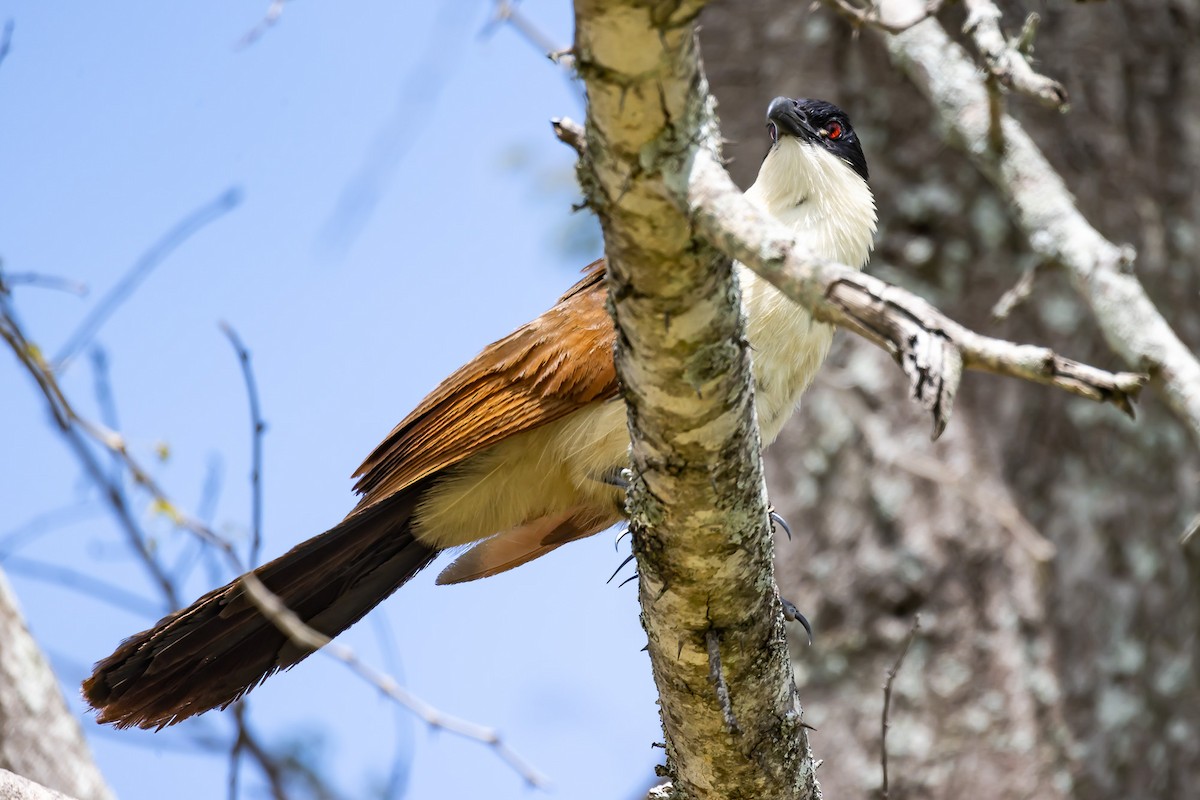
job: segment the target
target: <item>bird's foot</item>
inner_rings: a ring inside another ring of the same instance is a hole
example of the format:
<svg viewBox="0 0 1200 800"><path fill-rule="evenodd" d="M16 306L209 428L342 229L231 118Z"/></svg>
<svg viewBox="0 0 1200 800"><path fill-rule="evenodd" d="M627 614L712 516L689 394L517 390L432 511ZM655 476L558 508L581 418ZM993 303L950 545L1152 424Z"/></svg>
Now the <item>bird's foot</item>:
<svg viewBox="0 0 1200 800"><path fill-rule="evenodd" d="M773 507L769 507L768 510L769 519L772 524L772 532L775 532L776 525L784 531L789 541L792 541L792 533L790 527L786 521L781 515L777 513Z"/></svg>
<svg viewBox="0 0 1200 800"><path fill-rule="evenodd" d="M615 487L624 491L628 490L632 482L632 473L627 467L611 467L603 472L598 476L593 476L593 479L605 484Z"/></svg>
<svg viewBox="0 0 1200 800"><path fill-rule="evenodd" d="M785 620L798 622L805 628L808 638L808 643L811 647L813 635L813 630L811 625L807 618L798 609L795 604L786 599L787 598L780 598L782 604Z"/></svg>
<svg viewBox="0 0 1200 800"><path fill-rule="evenodd" d="M610 582L615 578L622 568L635 559L635 555L630 553L619 565L606 582L606 584ZM623 583L618 585L624 585L625 582L621 582Z"/></svg>

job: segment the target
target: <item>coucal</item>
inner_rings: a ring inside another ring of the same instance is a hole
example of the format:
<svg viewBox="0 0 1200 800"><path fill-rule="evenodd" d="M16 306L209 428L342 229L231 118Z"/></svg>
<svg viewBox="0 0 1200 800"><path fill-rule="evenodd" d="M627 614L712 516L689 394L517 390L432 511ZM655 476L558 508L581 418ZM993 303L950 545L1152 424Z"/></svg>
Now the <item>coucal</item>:
<svg viewBox="0 0 1200 800"><path fill-rule="evenodd" d="M448 548L473 545L440 573L438 583L458 583L502 572L615 524L623 514L623 492L610 478L628 463L629 436L613 363L614 328L605 307L605 263L600 259L550 310L484 350L435 389L378 446L355 473L360 502L341 523L253 571L264 585L311 627L333 637L350 626ZM160 728L216 707L226 707L275 672L293 666L313 651L290 640L263 616L236 579L124 641L82 686L101 723ZM863 151L847 116L828 101L780 98L771 101L766 120L772 144L746 197L787 226L817 255L852 265L864 265L871 247L877 219ZM833 332L743 266L737 265L752 352L757 415L764 444L774 440L829 350Z"/></svg>

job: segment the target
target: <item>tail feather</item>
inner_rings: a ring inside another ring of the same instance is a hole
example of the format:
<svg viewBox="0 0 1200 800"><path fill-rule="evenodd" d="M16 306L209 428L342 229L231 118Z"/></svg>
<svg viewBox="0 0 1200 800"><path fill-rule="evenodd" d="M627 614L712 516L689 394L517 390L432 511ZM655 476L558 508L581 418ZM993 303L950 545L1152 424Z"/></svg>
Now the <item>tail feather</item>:
<svg viewBox="0 0 1200 800"><path fill-rule="evenodd" d="M124 641L113 654L99 663L82 687L87 701L98 710L98 721L122 727L160 728L214 708L225 708L275 672L293 666L314 651L294 643L260 612L236 580L161 620L157 625ZM338 525L255 570L256 576L308 625L329 636L337 636L431 562L438 552L413 538L409 522L423 491L415 486L353 514Z"/></svg>

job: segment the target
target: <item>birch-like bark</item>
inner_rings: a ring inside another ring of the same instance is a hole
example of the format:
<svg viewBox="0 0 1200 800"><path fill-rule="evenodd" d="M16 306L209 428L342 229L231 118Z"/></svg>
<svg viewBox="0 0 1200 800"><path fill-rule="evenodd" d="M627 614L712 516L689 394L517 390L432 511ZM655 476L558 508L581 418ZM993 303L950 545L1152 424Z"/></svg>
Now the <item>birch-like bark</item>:
<svg viewBox="0 0 1200 800"><path fill-rule="evenodd" d="M696 52L695 19L704 2L647 3L577 0L575 59L588 91L587 149L579 170L586 194L604 229L611 303L618 333L615 358L628 411L632 440L629 506L648 649L659 694L668 760L665 770L676 797L795 798L820 796L792 678L773 570L762 471L739 292L728 260L697 237L684 213L688 166L699 151L715 151L715 120Z"/></svg>
<svg viewBox="0 0 1200 800"><path fill-rule="evenodd" d="M74 800L68 796L4 769L0 768L0 797L4 800Z"/></svg>
<svg viewBox="0 0 1200 800"><path fill-rule="evenodd" d="M1080 213L1068 189L1019 122L1001 111L998 131L993 129L995 112L974 61L948 36L937 19L928 19L897 35L884 34L891 57L907 72L920 91L927 96L950 135L1013 206L1016 221L1036 253L1067 268L1079 293L1088 303L1110 347L1136 368L1148 370L1160 385L1167 402L1200 443L1200 364L1162 317L1133 272L1134 253L1107 240ZM919 0L889 0L884 7L884 19L908 19L922 8Z"/></svg>
<svg viewBox="0 0 1200 800"><path fill-rule="evenodd" d="M25 625L7 579L0 572L0 771L9 770L34 782L84 800L110 800L113 796L93 760L77 720L70 713L53 672ZM36 786L17 796L35 797ZM0 782L0 797L9 797L6 786ZM52 794L42 789L46 798ZM10 787L17 784L8 778Z"/></svg>

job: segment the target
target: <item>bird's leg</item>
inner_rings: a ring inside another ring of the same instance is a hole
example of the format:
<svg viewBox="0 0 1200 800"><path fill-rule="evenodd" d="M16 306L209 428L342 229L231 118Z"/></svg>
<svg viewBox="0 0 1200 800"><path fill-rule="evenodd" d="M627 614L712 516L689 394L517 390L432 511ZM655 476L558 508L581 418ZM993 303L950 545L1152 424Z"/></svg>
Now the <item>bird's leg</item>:
<svg viewBox="0 0 1200 800"><path fill-rule="evenodd" d="M607 469L594 479L602 483L615 487L624 491L628 490L631 484L632 475L630 471L627 467L618 467L614 466Z"/></svg>

